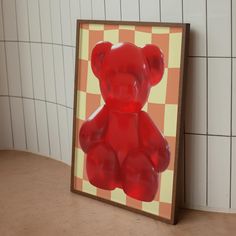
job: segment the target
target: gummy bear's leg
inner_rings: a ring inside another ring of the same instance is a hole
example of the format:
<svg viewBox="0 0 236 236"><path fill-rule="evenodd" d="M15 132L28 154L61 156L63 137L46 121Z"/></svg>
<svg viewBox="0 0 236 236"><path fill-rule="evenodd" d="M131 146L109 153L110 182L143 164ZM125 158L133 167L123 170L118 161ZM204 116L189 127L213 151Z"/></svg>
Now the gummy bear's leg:
<svg viewBox="0 0 236 236"><path fill-rule="evenodd" d="M121 170L123 189L127 195L141 201L152 201L154 198L157 191L158 185L158 175L154 169L153 165L149 159L145 154L140 151L135 151L137 152L130 153L125 160L122 165Z"/></svg>
<svg viewBox="0 0 236 236"><path fill-rule="evenodd" d="M90 183L99 188L105 189L107 190L111 190L115 189L120 181L120 168L118 160L114 151L108 144L102 143L98 143L100 144L97 144L88 151L86 162L86 166L88 178Z"/></svg>

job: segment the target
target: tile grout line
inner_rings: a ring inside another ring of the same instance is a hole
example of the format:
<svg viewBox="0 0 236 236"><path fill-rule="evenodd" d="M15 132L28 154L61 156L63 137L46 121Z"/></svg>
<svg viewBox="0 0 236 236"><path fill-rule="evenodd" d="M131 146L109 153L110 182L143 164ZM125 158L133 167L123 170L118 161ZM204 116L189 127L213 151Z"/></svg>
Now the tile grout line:
<svg viewBox="0 0 236 236"><path fill-rule="evenodd" d="M31 43L29 43L30 54L30 58L31 72L32 86L33 98L35 98L34 85L33 67L32 64L32 52ZM37 145L37 150L39 153L39 145L38 128L36 114L36 104L35 100L33 100L34 104L34 117L36 129ZM26 1L27 3L27 15L28 25L29 31L28 29L29 42L31 37L30 34L30 26L29 15L29 11L28 0Z"/></svg>
<svg viewBox="0 0 236 236"><path fill-rule="evenodd" d="M46 88L45 75L45 70L44 55L43 44L41 44L41 51L42 55L41 59L42 59L43 77L44 85L44 89L45 101L47 98ZM49 154L51 157L51 146L49 132L49 131L48 114L46 102L45 103L45 108L47 124L47 132L48 138L49 150ZM40 36L41 42L42 40L42 29L41 18L42 20L40 5L39 0L36 1L38 1L39 17L39 22Z"/></svg>
<svg viewBox="0 0 236 236"><path fill-rule="evenodd" d="M90 0L91 6L90 13L91 11L91 19L94 19L93 14L93 2L94 1Z"/></svg>
<svg viewBox="0 0 236 236"><path fill-rule="evenodd" d="M206 56L194 55L190 55L187 57L194 58L210 58L221 59L224 58L222 59L227 59L236 58L236 57L230 56Z"/></svg>
<svg viewBox="0 0 236 236"><path fill-rule="evenodd" d="M73 39L72 32L72 20L71 7L71 0L68 1L69 9L69 17L70 15L69 19L70 23L70 28L71 42L70 42L72 46L73 42L73 41L72 37Z"/></svg>
<svg viewBox="0 0 236 236"><path fill-rule="evenodd" d="M14 150L15 147L14 137L13 130L13 123L12 118L13 120L12 111L10 98L10 94L9 79L9 75L8 71L7 58L6 43L4 41L4 49L5 55L6 69L7 81L7 85L8 99L9 97L8 101L10 116L11 130L12 142L12 146ZM5 27L4 23L3 8L3 4L2 0L1 0L2 10L1 15L2 15L3 31L3 37L5 40Z"/></svg>
<svg viewBox="0 0 236 236"><path fill-rule="evenodd" d="M161 0L159 0L159 12L160 16L159 19L160 17L160 22L162 22L162 18L161 9L162 3L161 5Z"/></svg>
<svg viewBox="0 0 236 236"><path fill-rule="evenodd" d="M122 0L119 0L120 4L120 20L122 21L123 20L122 9Z"/></svg>
<svg viewBox="0 0 236 236"><path fill-rule="evenodd" d="M41 99L28 97L12 95L0 95L0 97L7 97L12 98L10 97L16 98L20 98L32 100L46 102L53 104L69 109L73 109L74 108L58 103L57 103L50 101Z"/></svg>
<svg viewBox="0 0 236 236"><path fill-rule="evenodd" d="M138 11L139 17L139 21L141 21L141 11L140 4L140 0L138 0Z"/></svg>
<svg viewBox="0 0 236 236"><path fill-rule="evenodd" d="M106 21L107 16L106 18L106 0L104 0L104 18Z"/></svg>
<svg viewBox="0 0 236 236"><path fill-rule="evenodd" d="M63 64L63 72L64 78L63 76L64 80L64 90L65 98L65 102L66 106L68 104L67 101L67 95L65 87L66 89L66 83L65 78L66 80L65 75L65 66L64 62L65 62L64 54L63 45L61 47L62 52ZM62 21L61 6L61 0L59 5L60 11L60 18L61 34L61 42L63 42L63 34L62 25Z"/></svg>
<svg viewBox="0 0 236 236"><path fill-rule="evenodd" d="M200 133L186 132L184 133L187 135L193 135L206 136L221 137L229 138L229 137L236 137L236 135L232 135L232 136L231 135L227 135L215 134L211 134L207 133L209 134Z"/></svg>
<svg viewBox="0 0 236 236"><path fill-rule="evenodd" d="M209 137L208 128L208 118L209 120L208 113L208 78L208 13L207 15L208 7L208 0L206 0L205 4L206 10L205 8L206 18L206 132L207 136L206 141L206 206L208 206L208 180L209 176L208 169L209 157L208 159L209 149L208 151L209 145L208 147L209 143L208 141Z"/></svg>
<svg viewBox="0 0 236 236"><path fill-rule="evenodd" d="M78 1L79 11L80 19L81 17L81 0L76 0ZM77 25L77 24L76 23L76 25Z"/></svg>
<svg viewBox="0 0 236 236"><path fill-rule="evenodd" d="M21 64L20 53L19 42L17 42L18 55L19 65L19 69L20 75L19 73L20 78L21 92L21 96L23 96L23 90L22 75ZM26 129L25 112L25 105L23 101L23 99L21 99L22 107L23 118L25 137L25 142L26 150L28 150L28 147L26 133ZM17 19L17 11L16 0L15 1L15 7L16 23L17 37L17 41L19 38L18 24Z"/></svg>
<svg viewBox="0 0 236 236"><path fill-rule="evenodd" d="M233 21L232 19L233 15L232 6L233 8L232 0L230 2L230 10L231 10L230 14L231 32L231 88L230 95L231 95L230 99L231 104L230 109L230 181L229 198L229 208L233 207L232 206L232 132L233 123L232 119L233 113L233 78L233 58L232 60L233 52L232 50L233 46L233 35L232 37L233 32L232 23L233 25Z"/></svg>
<svg viewBox="0 0 236 236"><path fill-rule="evenodd" d="M66 109L67 120L68 132L68 140L71 140L72 138L71 136L70 138L71 128L71 123L73 119L72 120L68 119L70 118L69 116L68 109ZM69 152L68 154L70 154L70 155L68 155L68 158L71 158L71 154L70 153L72 151L72 147L70 146L70 142L72 141L68 141L69 142L68 144L68 148ZM76 39L73 39L72 38L72 24L71 20L70 21L71 37L71 45L73 41L74 40ZM71 0L69 0L69 7L70 19L71 19L72 15L71 14ZM73 57L73 53L72 48L70 54L71 52L72 61L72 63L74 59ZM74 83L73 84L73 88L71 92L72 94L74 90ZM69 78L73 80L73 82L74 82L73 77L74 79L74 75L72 78ZM75 72L75 67L74 70Z"/></svg>
<svg viewBox="0 0 236 236"><path fill-rule="evenodd" d="M42 44L46 44L55 45L74 48L76 47L74 45L60 44L51 42L37 41L32 41L28 40L30 41L24 40L0 40L0 42L16 42L29 43Z"/></svg>
<svg viewBox="0 0 236 236"><path fill-rule="evenodd" d="M54 82L55 96L56 104L55 104L57 116L57 121L58 135L59 145L60 155L59 159L62 160L62 156L61 143L61 138L59 134L60 132L59 133L60 129L59 122L58 116L59 118L58 104L57 106L58 102L58 98L57 95L58 97L57 90L56 81L55 64L55 58L54 49L54 45L51 45L52 49L52 53L53 67ZM53 33L52 24L52 11L51 13L52 9L51 2L50 0L49 4L51 27L51 32L52 42L53 40L53 35L52 31Z"/></svg>
<svg viewBox="0 0 236 236"><path fill-rule="evenodd" d="M63 62L63 66L64 82L64 86L65 100L65 104L68 105L67 97L66 86L66 82L65 67L65 59L64 50L63 46L61 46L62 54ZM62 21L62 11L61 0L59 5L60 11L60 18L61 34L61 41L63 44L63 36ZM67 133L69 132L68 127L68 118L67 111L66 109L66 113L67 127ZM63 161L63 156L62 159ZM60 124L59 125L60 127ZM65 160L65 157L64 158Z"/></svg>

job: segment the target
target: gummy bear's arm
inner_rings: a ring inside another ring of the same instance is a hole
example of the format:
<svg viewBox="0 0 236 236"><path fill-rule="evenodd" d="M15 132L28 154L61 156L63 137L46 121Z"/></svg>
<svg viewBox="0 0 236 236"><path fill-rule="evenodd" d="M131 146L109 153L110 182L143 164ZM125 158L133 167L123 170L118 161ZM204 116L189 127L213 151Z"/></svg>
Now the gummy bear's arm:
<svg viewBox="0 0 236 236"><path fill-rule="evenodd" d="M170 159L170 155L169 146L166 140L162 134L159 130L155 125L149 116L146 112L141 111L139 114L139 133L140 141L142 148L148 155L156 170L156 171L161 172L165 170L168 167Z"/></svg>
<svg viewBox="0 0 236 236"><path fill-rule="evenodd" d="M80 130L79 134L79 138L81 147L85 153L87 153L90 147L95 143L102 141L107 126L108 120L108 111L105 105L104 107L99 107L83 124Z"/></svg>

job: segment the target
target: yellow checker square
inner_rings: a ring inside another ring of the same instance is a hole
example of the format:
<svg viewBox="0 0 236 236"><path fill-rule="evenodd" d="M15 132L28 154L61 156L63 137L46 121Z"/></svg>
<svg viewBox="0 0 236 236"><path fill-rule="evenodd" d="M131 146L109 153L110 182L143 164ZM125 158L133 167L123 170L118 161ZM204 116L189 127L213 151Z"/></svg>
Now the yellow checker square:
<svg viewBox="0 0 236 236"><path fill-rule="evenodd" d="M164 135L166 136L170 136L174 137L176 136L177 122L177 116L178 106L173 104L166 104L165 107L164 125Z"/></svg>
<svg viewBox="0 0 236 236"><path fill-rule="evenodd" d="M148 102L146 102L143 107L142 110L143 111L147 112L148 108Z"/></svg>
<svg viewBox="0 0 236 236"><path fill-rule="evenodd" d="M142 210L149 213L156 215L159 215L159 202L157 201L154 201L150 202L142 202Z"/></svg>
<svg viewBox="0 0 236 236"><path fill-rule="evenodd" d="M100 104L101 106L105 105L105 103L103 97L101 96L100 100Z"/></svg>
<svg viewBox="0 0 236 236"><path fill-rule="evenodd" d="M82 120L85 120L86 116L86 93L82 91L78 91L77 94L77 116L76 114L77 118L78 118Z"/></svg>
<svg viewBox="0 0 236 236"><path fill-rule="evenodd" d="M118 188L114 189L116 190L111 191L111 200L118 203L125 204L126 204L126 196L123 191L124 190L122 190Z"/></svg>
<svg viewBox="0 0 236 236"><path fill-rule="evenodd" d="M162 80L155 86L151 88L151 90L148 101L151 103L161 104L165 104L166 98L167 82L168 74L168 70L169 69L165 68Z"/></svg>
<svg viewBox="0 0 236 236"><path fill-rule="evenodd" d="M89 24L89 30L94 30L97 31L95 30L99 31L103 31L104 29L104 24Z"/></svg>
<svg viewBox="0 0 236 236"><path fill-rule="evenodd" d="M80 43L81 47L80 45L79 55L79 59L88 60L89 56L89 31L86 29L80 29Z"/></svg>
<svg viewBox="0 0 236 236"><path fill-rule="evenodd" d="M181 51L182 37L182 33L173 33L169 34L169 56L168 67L171 68L180 68L181 56Z"/></svg>
<svg viewBox="0 0 236 236"><path fill-rule="evenodd" d="M135 31L135 45L139 47L142 47L146 45L146 44L150 44L151 42L151 33L142 32L138 31Z"/></svg>
<svg viewBox="0 0 236 236"><path fill-rule="evenodd" d="M75 173L77 178L78 177L82 179L83 177L83 171L84 163L85 155L83 151L79 148L76 148L75 150L75 154L76 166L77 167Z"/></svg>
<svg viewBox="0 0 236 236"><path fill-rule="evenodd" d="M89 93L96 94L100 95L101 94L99 85L99 81L97 77L94 74L91 67L91 61L89 61L88 63L88 67L87 84L87 90L85 90Z"/></svg>
<svg viewBox="0 0 236 236"><path fill-rule="evenodd" d="M120 24L119 29L134 30L135 30L135 26L131 25L121 25Z"/></svg>
<svg viewBox="0 0 236 236"><path fill-rule="evenodd" d="M82 190L87 193L91 194L92 195L96 195L97 191L97 188L95 187L91 184L90 183L89 181L85 180L83 180Z"/></svg>
<svg viewBox="0 0 236 236"><path fill-rule="evenodd" d="M119 43L119 31L118 29L116 30L105 30L104 33L104 41L108 41L112 43L112 44L116 44Z"/></svg>
<svg viewBox="0 0 236 236"><path fill-rule="evenodd" d="M169 27L165 27L153 26L152 29L152 33L155 34L166 34L170 33L170 28Z"/></svg>
<svg viewBox="0 0 236 236"><path fill-rule="evenodd" d="M172 199L173 181L173 170L165 170L161 175L161 186L163 186L160 190L160 202L171 203L172 203Z"/></svg>

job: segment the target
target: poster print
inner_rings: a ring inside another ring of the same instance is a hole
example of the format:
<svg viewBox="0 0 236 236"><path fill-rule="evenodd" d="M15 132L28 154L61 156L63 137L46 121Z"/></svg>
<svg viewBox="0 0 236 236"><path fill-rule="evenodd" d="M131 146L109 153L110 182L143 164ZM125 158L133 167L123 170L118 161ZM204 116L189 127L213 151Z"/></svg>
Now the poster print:
<svg viewBox="0 0 236 236"><path fill-rule="evenodd" d="M83 194L140 212L170 223L175 223L176 179L181 121L182 95L186 37L189 25L180 24L143 23L119 22L78 21L77 32L76 72L75 87L74 124L71 191Z"/></svg>

